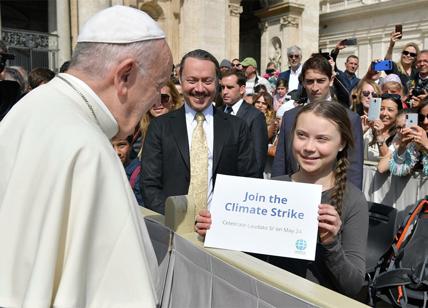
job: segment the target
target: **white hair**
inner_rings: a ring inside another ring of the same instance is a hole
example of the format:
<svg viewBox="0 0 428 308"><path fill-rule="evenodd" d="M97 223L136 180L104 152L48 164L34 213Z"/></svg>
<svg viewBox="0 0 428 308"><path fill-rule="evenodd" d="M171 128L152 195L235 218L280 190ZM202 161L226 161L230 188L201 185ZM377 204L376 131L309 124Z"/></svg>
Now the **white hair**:
<svg viewBox="0 0 428 308"><path fill-rule="evenodd" d="M302 51L301 48L296 45L294 45L290 47L287 50L287 55L296 54L298 54L300 56L302 55Z"/></svg>
<svg viewBox="0 0 428 308"><path fill-rule="evenodd" d="M127 58L135 58L138 63L141 70L143 71L148 70L150 66L155 66L158 53L156 52L159 47L158 43L163 40L151 40L126 44L96 43L88 42L77 43L70 63L70 67L84 72L90 77L94 79L104 78L109 71L116 65L123 60Z"/></svg>

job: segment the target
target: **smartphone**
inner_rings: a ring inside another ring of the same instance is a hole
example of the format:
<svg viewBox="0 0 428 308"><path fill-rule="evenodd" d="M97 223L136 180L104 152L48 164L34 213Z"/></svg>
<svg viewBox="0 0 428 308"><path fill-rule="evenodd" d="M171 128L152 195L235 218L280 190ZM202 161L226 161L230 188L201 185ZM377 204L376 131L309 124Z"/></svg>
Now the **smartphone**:
<svg viewBox="0 0 428 308"><path fill-rule="evenodd" d="M380 112L382 99L380 98L371 98L368 113L368 119L369 121L373 121L379 119L380 117Z"/></svg>
<svg viewBox="0 0 428 308"><path fill-rule="evenodd" d="M342 45L343 44L347 46L357 45L357 39L355 38L348 38L350 39L346 39L342 41Z"/></svg>
<svg viewBox="0 0 428 308"><path fill-rule="evenodd" d="M399 32L401 34L399 38L400 40L402 37L402 26L401 24L399 25L395 25L395 32Z"/></svg>
<svg viewBox="0 0 428 308"><path fill-rule="evenodd" d="M407 127L411 127L417 125L418 123L418 114L416 113L410 113L406 114L406 122L405 126Z"/></svg>
<svg viewBox="0 0 428 308"><path fill-rule="evenodd" d="M377 62L372 62L371 66L371 70L374 71L385 71L392 70L393 65L391 60L385 60Z"/></svg>

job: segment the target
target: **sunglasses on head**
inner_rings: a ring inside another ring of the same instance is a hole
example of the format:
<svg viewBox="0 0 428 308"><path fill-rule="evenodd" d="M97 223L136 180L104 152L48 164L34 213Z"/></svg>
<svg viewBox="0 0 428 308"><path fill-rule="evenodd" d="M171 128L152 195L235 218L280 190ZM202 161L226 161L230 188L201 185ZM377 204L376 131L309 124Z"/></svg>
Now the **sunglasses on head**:
<svg viewBox="0 0 428 308"><path fill-rule="evenodd" d="M375 98L378 97L377 93L375 92L365 91L363 91L361 92L364 97L369 97L370 95Z"/></svg>
<svg viewBox="0 0 428 308"><path fill-rule="evenodd" d="M161 103L164 104L168 104L170 100L170 95L166 94L161 94Z"/></svg>
<svg viewBox="0 0 428 308"><path fill-rule="evenodd" d="M299 55L288 55L289 58L299 58Z"/></svg>
<svg viewBox="0 0 428 308"><path fill-rule="evenodd" d="M404 50L403 52L402 50L402 54L406 56L415 57L418 55L415 53Z"/></svg>

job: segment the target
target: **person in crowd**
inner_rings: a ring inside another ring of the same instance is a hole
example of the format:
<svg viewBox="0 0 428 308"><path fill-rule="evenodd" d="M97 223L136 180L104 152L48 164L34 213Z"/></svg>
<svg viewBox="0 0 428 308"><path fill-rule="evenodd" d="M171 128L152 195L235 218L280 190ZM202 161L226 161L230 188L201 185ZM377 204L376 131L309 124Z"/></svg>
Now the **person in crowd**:
<svg viewBox="0 0 428 308"><path fill-rule="evenodd" d="M273 97L274 102L273 105L274 111L277 111L282 105L286 105L287 110L288 110L295 107L294 102L287 94L288 92L288 83L286 79L278 79L276 85L275 95Z"/></svg>
<svg viewBox="0 0 428 308"><path fill-rule="evenodd" d="M239 59L235 58L232 61L232 68L236 70L242 71L243 69Z"/></svg>
<svg viewBox="0 0 428 308"><path fill-rule="evenodd" d="M165 200L168 196L185 195L189 196L191 212L210 203L217 174L257 177L258 172L254 149L248 127L244 120L238 117L229 115L218 109L214 108L212 103L215 96L219 82L219 65L216 59L209 52L198 49L187 53L181 60L180 78L185 102L184 106L176 110L151 121L144 143L144 149L142 153L142 184L143 200L145 207L164 214ZM192 214L189 210L187 216L194 221L197 211Z"/></svg>
<svg viewBox="0 0 428 308"><path fill-rule="evenodd" d="M379 119L372 121L367 121L363 122L364 156L365 160L378 162L380 158L388 155L394 151L394 146L393 141L396 131L395 126L397 114L402 108L401 96L394 94L383 94L381 97L382 99L380 115Z"/></svg>
<svg viewBox="0 0 428 308"><path fill-rule="evenodd" d="M421 169L421 171L424 176L428 176L428 139L427 135L428 131L428 100L425 100L421 105L419 112L419 118L418 125L400 128L402 137L397 148L392 154L392 158L389 162L389 169L392 175L405 176L411 174L413 171Z"/></svg>
<svg viewBox="0 0 428 308"><path fill-rule="evenodd" d="M390 74L392 73L398 75L404 88L404 91L406 95L411 88L413 88L415 79L417 74L417 71L415 67L416 63L417 56L419 55L419 46L415 43L412 42L405 44L401 52L400 62L392 62L392 70L385 71L386 74ZM392 31L390 38L390 42L386 54L384 58L386 60L392 60L392 55L395 44L402 36L401 32L396 32Z"/></svg>
<svg viewBox="0 0 428 308"><path fill-rule="evenodd" d="M389 171L390 161L394 152L399 148L404 136L403 135L403 131L406 126L406 115L412 112L412 110L408 108L406 109L401 109L398 113L396 117L395 128L395 135L392 140L390 150L386 156L380 157L379 161L377 165L377 171L380 173L385 173Z"/></svg>
<svg viewBox="0 0 428 308"><path fill-rule="evenodd" d="M32 69L28 77L29 86L30 90L32 90L39 86L39 85L47 83L55 77L55 73L51 70L47 68L38 68Z"/></svg>
<svg viewBox="0 0 428 308"><path fill-rule="evenodd" d="M341 83L346 90L348 96L350 96L353 88L355 88L360 81L356 74L359 64L359 58L355 55L351 55L346 58L345 65L345 72L338 69L336 63L333 70L336 72L336 80ZM342 40L337 43L335 48L331 52L330 54L334 62L336 62L337 57L342 49L346 48L345 41L346 40Z"/></svg>
<svg viewBox="0 0 428 308"><path fill-rule="evenodd" d="M381 93L381 89L374 81L367 79L362 79L354 90L355 90L353 95L355 99L353 105L352 110L361 116L362 120L367 118L368 111L370 104L371 99L376 97L380 97Z"/></svg>
<svg viewBox="0 0 428 308"><path fill-rule="evenodd" d="M284 71L279 74L278 79L285 79L288 84L288 91L290 92L294 90L298 90L300 94L302 88L299 77L301 73L302 67L301 63L302 61L302 51L300 47L293 45L287 49L287 55L289 67L288 71Z"/></svg>
<svg viewBox="0 0 428 308"><path fill-rule="evenodd" d="M267 155L268 141L268 133L266 125L265 113L257 107L255 108L244 101L243 97L245 90L246 79L244 73L233 70L222 74L220 83L221 87L221 94L224 105L220 107L223 112L237 116L245 121L249 129L254 147L256 160L258 167L258 176L262 178ZM268 94L266 92L260 92Z"/></svg>
<svg viewBox="0 0 428 308"><path fill-rule="evenodd" d="M4 68L3 72L4 80L13 81L17 82L19 84L20 96L21 97L23 97L26 93L27 88L27 84L23 76L19 71L19 70L14 67L9 66Z"/></svg>
<svg viewBox="0 0 428 308"><path fill-rule="evenodd" d="M399 95L401 98L403 108L408 108L409 106L408 102L409 102L408 98L405 94L403 84L402 86L401 79L395 74L389 74L384 78L382 83L381 86L381 90L383 94L392 94Z"/></svg>
<svg viewBox="0 0 428 308"><path fill-rule="evenodd" d="M173 82L169 80L166 85L161 88L160 93L160 100L155 103L149 110L147 113L145 113L140 121L138 130L136 134L134 134L132 145L133 151L131 155L132 159L136 158L135 155L140 159L141 158L142 146L151 120L169 112L177 109L182 106L182 101L180 96Z"/></svg>
<svg viewBox="0 0 428 308"><path fill-rule="evenodd" d="M79 33L69 69L66 74L60 74L47 84L28 94L6 115L0 126L0 209L0 245L2 249L0 259L0 307L82 307L88 305L95 307L154 307L160 304L154 283L158 278L154 270L157 260L144 222L122 166L110 143L111 137L123 138L131 134L142 116L158 98L160 88L167 82L172 66L172 56L163 32L156 22L140 10L125 6L112 6L90 17Z"/></svg>
<svg viewBox="0 0 428 308"><path fill-rule="evenodd" d="M255 92L254 88L258 85L264 85L269 93L272 93L272 88L268 80L267 80L261 76L258 75L257 70L257 63L255 59L251 57L246 57L241 63L247 79L246 84L246 90L245 94L246 96L251 95L253 95Z"/></svg>
<svg viewBox="0 0 428 308"><path fill-rule="evenodd" d="M266 123L267 129L268 144L267 151L267 156L265 166L264 164L263 178L270 178L272 162L273 162L273 156L269 157L269 149L270 149L269 145L272 145L277 135L278 129L278 120L276 119L275 112L273 109L273 98L269 93L263 92L254 96L254 106L264 114L264 119Z"/></svg>
<svg viewBox="0 0 428 308"><path fill-rule="evenodd" d="M118 156L122 163L129 181L132 189L139 205L143 205L142 199L141 188L141 179L140 174L141 170L140 159L136 158L132 160L131 159L130 155L132 151L132 143L133 139L132 134L126 138L113 137L111 141L113 147Z"/></svg>
<svg viewBox="0 0 428 308"><path fill-rule="evenodd" d="M263 77L267 80L268 80L271 86L271 89L275 89L278 76L280 72L277 69L277 67L275 63L271 61L269 62L268 62L266 67L265 74L263 74Z"/></svg>
<svg viewBox="0 0 428 308"><path fill-rule="evenodd" d="M232 69L232 65L230 61L226 59L223 59L220 64L220 71L223 73L231 70Z"/></svg>
<svg viewBox="0 0 428 308"><path fill-rule="evenodd" d="M348 160L348 152L353 146L353 139L351 127L347 112L339 103L321 100L299 108L291 132L291 143L293 155L298 162L300 167L296 172L274 179L279 180L322 185L322 196L318 211L318 239L315 260L311 261L280 257L268 256L268 262L307 279L350 297L356 297L363 286L365 275L365 265L368 225L368 207L364 195L360 190L347 180ZM195 229L199 235L204 236L211 225L211 213L205 209L200 211L196 218Z"/></svg>
<svg viewBox="0 0 428 308"><path fill-rule="evenodd" d="M307 60L303 65L301 76L302 81L307 97L302 103L305 104L323 100L332 101L333 99L330 90L330 85L332 84L333 70L327 59L320 55L315 55ZM286 174L290 174L298 170L298 165L292 154L289 144L288 136L290 136L291 129L294 123L297 112L302 107L297 107L285 112L283 117L277 149L272 168L272 177ZM350 165L348 175L351 182L357 187L362 188L363 165L363 136L360 117L348 109L347 113L350 120L353 133L355 146L350 152Z"/></svg>
<svg viewBox="0 0 428 308"><path fill-rule="evenodd" d="M420 108L422 101L428 97L428 50L422 50L417 57L416 66L418 72L415 78L414 86L411 90L409 103L411 107L417 110Z"/></svg>

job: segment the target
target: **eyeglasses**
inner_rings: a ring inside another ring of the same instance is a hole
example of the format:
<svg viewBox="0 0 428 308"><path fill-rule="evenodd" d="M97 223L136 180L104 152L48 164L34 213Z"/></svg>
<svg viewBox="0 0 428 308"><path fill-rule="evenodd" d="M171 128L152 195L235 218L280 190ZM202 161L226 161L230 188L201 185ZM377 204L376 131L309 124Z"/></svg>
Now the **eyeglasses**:
<svg viewBox="0 0 428 308"><path fill-rule="evenodd" d="M168 105L170 102L170 95L166 94L161 94L161 101L162 105Z"/></svg>
<svg viewBox="0 0 428 308"><path fill-rule="evenodd" d="M296 59L300 57L300 55L291 55L293 54L287 56L290 58L296 58Z"/></svg>
<svg viewBox="0 0 428 308"><path fill-rule="evenodd" d="M233 67L238 67L242 64L238 63L236 64L232 64Z"/></svg>
<svg viewBox="0 0 428 308"><path fill-rule="evenodd" d="M419 123L423 123L425 120L426 119L428 118L428 113L427 115L419 114L418 115L418 121Z"/></svg>
<svg viewBox="0 0 428 308"><path fill-rule="evenodd" d="M402 55L413 57L413 58L417 56L417 54L415 53L404 50L403 52L402 50Z"/></svg>
<svg viewBox="0 0 428 308"><path fill-rule="evenodd" d="M364 97L369 97L370 95L374 98L378 97L378 94L375 92L365 91L363 91L361 92Z"/></svg>

